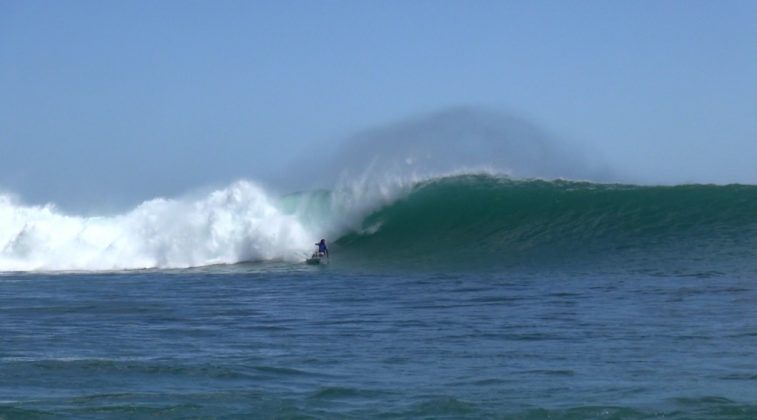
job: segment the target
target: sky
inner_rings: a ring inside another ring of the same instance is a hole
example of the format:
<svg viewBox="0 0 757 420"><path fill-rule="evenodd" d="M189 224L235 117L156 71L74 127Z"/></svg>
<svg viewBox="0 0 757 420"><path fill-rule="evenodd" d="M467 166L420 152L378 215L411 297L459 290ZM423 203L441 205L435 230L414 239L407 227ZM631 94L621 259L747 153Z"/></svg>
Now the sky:
<svg viewBox="0 0 757 420"><path fill-rule="evenodd" d="M310 152L333 148L353 133L457 106L485 106L529 121L554 137L589 151L589 158L604 161L622 175L623 181L644 183L727 182L757 183L757 1L422 1L76 1L0 0L0 191L10 192L30 203L50 202L79 211L127 207L156 196L170 196L243 178L265 181L280 173L297 173Z"/></svg>

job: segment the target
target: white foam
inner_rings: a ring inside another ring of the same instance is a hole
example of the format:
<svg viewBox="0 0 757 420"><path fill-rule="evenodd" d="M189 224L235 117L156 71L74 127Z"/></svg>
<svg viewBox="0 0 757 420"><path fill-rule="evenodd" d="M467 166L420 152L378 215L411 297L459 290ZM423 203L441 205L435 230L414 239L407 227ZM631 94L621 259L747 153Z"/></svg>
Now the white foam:
<svg viewBox="0 0 757 420"><path fill-rule="evenodd" d="M42 206L26 206L18 204L9 196L0 196L0 271L63 270L102 270L148 268L176 268L255 260L297 260L310 249L313 237L295 216L282 213L263 189L251 182L240 181L197 200L156 199L145 202L128 213L110 217L80 217L63 214L50 205Z"/></svg>

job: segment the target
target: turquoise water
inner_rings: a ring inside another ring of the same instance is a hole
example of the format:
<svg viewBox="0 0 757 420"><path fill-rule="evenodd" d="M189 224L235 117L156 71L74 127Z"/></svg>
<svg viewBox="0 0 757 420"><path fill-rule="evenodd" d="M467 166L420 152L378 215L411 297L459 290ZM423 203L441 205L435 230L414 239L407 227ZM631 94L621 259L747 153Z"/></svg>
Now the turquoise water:
<svg viewBox="0 0 757 420"><path fill-rule="evenodd" d="M757 272L757 186L727 185L636 186L562 181L515 181L504 178L467 175L437 179L417 184L407 196L371 214L363 220L362 229L343 236L337 243L350 262L355 261L362 266L398 266L423 270L436 269L472 271L551 266L561 270L568 266L595 270L599 267L658 271L662 273Z"/></svg>
<svg viewBox="0 0 757 420"><path fill-rule="evenodd" d="M757 419L757 187L700 185L649 187L552 181L516 181L488 176L460 176L421 182L396 199L370 210L361 221L333 238L331 265L315 267L283 259L182 269L43 271L6 271L0 275L0 418L223 417L260 418L482 418L575 419L594 418ZM61 219L42 219L50 213L26 211L47 225L28 220L0 254L15 265L52 264L60 260L44 260L45 252L80 257L83 265L98 242L89 240L86 256L73 245L63 250L42 248ZM336 207L330 191L287 196L288 212L315 221ZM133 264L150 258L138 245L114 242L101 252L133 250ZM223 232L241 233L211 224L207 236L215 245ZM260 256L259 242L236 242L239 248ZM171 261L183 247L175 246L155 260ZM211 212L229 227L233 217ZM84 228L103 221L80 219ZM165 244L183 239L167 235Z"/></svg>

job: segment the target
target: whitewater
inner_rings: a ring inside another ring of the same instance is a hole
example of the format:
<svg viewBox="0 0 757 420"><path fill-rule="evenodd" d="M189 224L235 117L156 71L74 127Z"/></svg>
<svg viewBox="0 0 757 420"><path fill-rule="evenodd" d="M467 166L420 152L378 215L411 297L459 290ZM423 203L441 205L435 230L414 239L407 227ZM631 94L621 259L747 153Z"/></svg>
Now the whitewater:
<svg viewBox="0 0 757 420"><path fill-rule="evenodd" d="M129 212L115 216L85 217L62 214L53 205L39 206L26 206L18 204L8 196L0 196L0 270L98 270L187 267L255 260L285 259L296 260L311 240L310 232L292 215L282 214L263 189L251 182L240 181L199 199L156 199L145 202Z"/></svg>

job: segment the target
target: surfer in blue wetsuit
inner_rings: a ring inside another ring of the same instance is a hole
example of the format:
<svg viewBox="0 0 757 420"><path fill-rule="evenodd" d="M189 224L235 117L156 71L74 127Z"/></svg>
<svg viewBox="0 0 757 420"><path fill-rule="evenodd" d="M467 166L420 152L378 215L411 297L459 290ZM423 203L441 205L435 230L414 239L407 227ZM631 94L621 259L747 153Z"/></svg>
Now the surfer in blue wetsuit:
<svg viewBox="0 0 757 420"><path fill-rule="evenodd" d="M324 255L328 257L329 256L328 249L326 244L325 239L321 239L320 242L314 245L318 246L318 251L319 255L323 256Z"/></svg>

